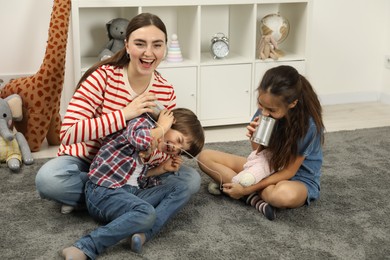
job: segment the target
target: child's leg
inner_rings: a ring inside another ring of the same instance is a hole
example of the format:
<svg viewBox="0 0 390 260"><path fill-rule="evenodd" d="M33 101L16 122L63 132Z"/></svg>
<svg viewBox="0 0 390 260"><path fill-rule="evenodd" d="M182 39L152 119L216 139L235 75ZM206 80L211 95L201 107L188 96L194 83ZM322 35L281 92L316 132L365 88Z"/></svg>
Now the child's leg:
<svg viewBox="0 0 390 260"><path fill-rule="evenodd" d="M136 233L143 233L151 228L155 222L156 218L156 213L154 207L135 195L139 190L134 187L126 186L116 189L110 189L92 184L91 182L87 182L86 187L86 201L88 210L91 216L100 221L109 223L99 227L77 241L74 246L81 250L90 258L95 259L97 255L101 254L107 248L116 244L123 239L127 238Z"/></svg>
<svg viewBox="0 0 390 260"><path fill-rule="evenodd" d="M246 200L246 203L254 207L261 213L269 220L273 220L277 217L276 216L275 208L273 207L268 203L261 199L261 198L258 193L253 193L249 195Z"/></svg>
<svg viewBox="0 0 390 260"><path fill-rule="evenodd" d="M301 206L305 204L308 194L307 188L302 182L298 181L281 181L275 185L271 185L261 191L261 197L266 201L275 207L280 208L296 208Z"/></svg>
<svg viewBox="0 0 390 260"><path fill-rule="evenodd" d="M87 256L79 249L76 247L72 246L67 248L66 248L61 251L60 254L61 256L65 258L65 260L87 260Z"/></svg>
<svg viewBox="0 0 390 260"><path fill-rule="evenodd" d="M205 173L218 183L230 183L233 177L239 172L243 170L243 166L246 162L246 158L239 156L212 150L203 150L198 156L198 164L201 169Z"/></svg>
<svg viewBox="0 0 390 260"><path fill-rule="evenodd" d="M156 211L156 220L154 225L149 231L145 233L146 241L149 241L154 235L158 233L161 229L177 212L183 208L190 199L193 194L194 189L190 187L194 185L194 179L200 187L200 175L195 169L185 166L181 166L179 171L176 173L167 173L160 176L162 180L162 184L158 186L140 191L137 196L154 206Z"/></svg>

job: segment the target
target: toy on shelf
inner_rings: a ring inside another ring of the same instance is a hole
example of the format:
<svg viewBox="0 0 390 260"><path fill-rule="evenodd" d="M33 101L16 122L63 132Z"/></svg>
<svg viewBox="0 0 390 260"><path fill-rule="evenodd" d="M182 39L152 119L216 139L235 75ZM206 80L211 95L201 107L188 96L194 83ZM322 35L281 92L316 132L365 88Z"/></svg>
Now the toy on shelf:
<svg viewBox="0 0 390 260"><path fill-rule="evenodd" d="M65 65L70 11L71 7L71 0L54 0L51 16L48 37L45 55L42 63L38 71L35 75L15 79L6 84L1 90L0 95L2 99L13 94L17 94L23 99L23 119L19 122L15 122L15 128L24 135L30 147L33 152L40 150L41 145L46 137L47 141L49 145L60 145L60 139L59 134L61 126L60 104L65 72Z"/></svg>
<svg viewBox="0 0 390 260"><path fill-rule="evenodd" d="M278 47L277 42L273 39L272 35L268 34L270 35L262 35L260 40L259 47L259 58L263 60L264 60L268 58L273 58L271 59L276 60L283 55L282 54L279 50L278 52Z"/></svg>
<svg viewBox="0 0 390 260"><path fill-rule="evenodd" d="M259 42L258 48L259 58L262 60L269 58L276 60L284 55L282 51L279 49L278 45L286 39L288 35L290 27L287 19L283 17L279 14L269 14L261 19L260 24L260 30L261 36Z"/></svg>
<svg viewBox="0 0 390 260"><path fill-rule="evenodd" d="M22 120L22 100L20 96L16 94L14 94L4 99L0 99L0 114L2 115L0 119L0 162L6 162L9 169L15 172L19 171L22 163L22 160L25 165L30 165L34 161L28 144L25 138L22 133L13 131L13 122Z"/></svg>
<svg viewBox="0 0 390 260"><path fill-rule="evenodd" d="M168 62L182 62L183 60L183 59L177 35L176 34L172 34L171 38L171 42L168 49L167 55L165 59Z"/></svg>
<svg viewBox="0 0 390 260"><path fill-rule="evenodd" d="M106 27L109 40L99 55L99 59L102 60L106 59L112 56L117 52L122 49L125 45L124 43L126 36L126 31L129 21L129 20L122 18L116 18L111 20L106 24Z"/></svg>

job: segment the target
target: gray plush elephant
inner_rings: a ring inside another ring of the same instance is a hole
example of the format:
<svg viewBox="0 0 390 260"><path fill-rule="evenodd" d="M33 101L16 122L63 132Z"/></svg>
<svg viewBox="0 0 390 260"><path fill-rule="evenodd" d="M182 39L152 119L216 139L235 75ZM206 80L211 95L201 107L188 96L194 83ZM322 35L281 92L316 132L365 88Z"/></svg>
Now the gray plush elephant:
<svg viewBox="0 0 390 260"><path fill-rule="evenodd" d="M15 172L19 171L22 163L22 160L25 165L33 164L33 159L31 151L29 146L23 134L19 132L13 132L13 121L20 121L23 115L22 110L22 100L20 96L16 94L13 94L4 99L0 99L0 162L6 162L9 169Z"/></svg>

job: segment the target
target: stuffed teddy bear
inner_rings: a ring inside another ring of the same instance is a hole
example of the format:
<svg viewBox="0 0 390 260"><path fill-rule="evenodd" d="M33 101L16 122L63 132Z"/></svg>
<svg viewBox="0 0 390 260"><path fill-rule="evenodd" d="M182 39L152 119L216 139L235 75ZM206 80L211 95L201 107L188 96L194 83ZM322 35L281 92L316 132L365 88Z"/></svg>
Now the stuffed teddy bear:
<svg viewBox="0 0 390 260"><path fill-rule="evenodd" d="M270 156L270 152L264 148L262 151L258 152L255 150L247 157L247 161L243 167L244 169L232 178L232 183L238 183L245 187L253 185L259 182L270 175L274 172L271 168L269 162ZM220 185L214 182L210 182L208 186L208 191L212 194L217 195L221 194Z"/></svg>
<svg viewBox="0 0 390 260"><path fill-rule="evenodd" d="M272 174L272 170L269 163L270 153L267 149L264 149L258 153L256 149L248 156L247 161L244 165L242 171L232 178L232 183L238 183L245 187L250 186L259 182L263 179L267 177Z"/></svg>
<svg viewBox="0 0 390 260"><path fill-rule="evenodd" d="M108 43L106 44L104 48L99 55L99 59L102 60L106 59L112 56L118 51L122 49L125 45L124 46L124 42L126 35L126 31L129 20L122 18L116 18L109 21L106 25L106 27L109 39Z"/></svg>
<svg viewBox="0 0 390 260"><path fill-rule="evenodd" d="M261 21L260 29L261 37L259 41L258 47L259 57L262 60L269 58L276 60L285 54L278 48L278 44L280 44L287 37L289 30L289 24L287 20L283 17L278 14L271 14L264 17Z"/></svg>
<svg viewBox="0 0 390 260"><path fill-rule="evenodd" d="M278 47L277 43L273 38L271 34L267 34L269 35L262 35L260 40L259 47L259 58L263 60L267 59L268 58L272 58L273 60L277 60L279 57L279 55L277 51Z"/></svg>
<svg viewBox="0 0 390 260"><path fill-rule="evenodd" d="M22 133L18 132L13 132L13 120L18 121L22 120L22 99L18 94L13 94L3 99L0 98L0 115L2 115L0 119L0 162L6 162L9 169L15 172L19 171L23 160L24 164L29 165L33 163L33 158L27 141Z"/></svg>

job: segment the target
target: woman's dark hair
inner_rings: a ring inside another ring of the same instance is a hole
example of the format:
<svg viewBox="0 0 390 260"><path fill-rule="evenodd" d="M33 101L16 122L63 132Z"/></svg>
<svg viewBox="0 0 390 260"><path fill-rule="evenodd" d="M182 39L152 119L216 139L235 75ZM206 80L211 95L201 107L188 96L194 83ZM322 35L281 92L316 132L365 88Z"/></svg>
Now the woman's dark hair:
<svg viewBox="0 0 390 260"><path fill-rule="evenodd" d="M295 159L298 155L298 141L305 137L309 127L309 119L312 118L317 128L317 134L321 136L321 143L324 144L324 126L322 118L322 108L319 100L313 88L309 82L304 76L300 75L296 69L290 66L278 66L268 70L264 75L257 90L259 94L268 93L278 98L287 106L297 100L295 107L289 109L285 117L277 121L277 131L274 131L268 148L273 154L270 163L274 169L281 169L285 167Z"/></svg>
<svg viewBox="0 0 390 260"><path fill-rule="evenodd" d="M168 40L167 35L167 31L165 25L161 19L157 16L153 14L149 13L141 13L136 16L130 20L126 30L126 40L127 42L132 32L140 28L147 26L153 25L160 29L165 35L165 42L167 43ZM127 54L125 46L111 57L102 61L98 62L95 64L85 72L79 81L76 88L77 89L86 78L98 68L103 65L110 65L124 67L130 62L130 58Z"/></svg>
<svg viewBox="0 0 390 260"><path fill-rule="evenodd" d="M181 133L190 140L190 148L183 155L191 159L199 154L203 148L205 141L205 137L203 128L200 122L195 114L191 110L184 108L176 108L172 110L175 121L171 128Z"/></svg>

